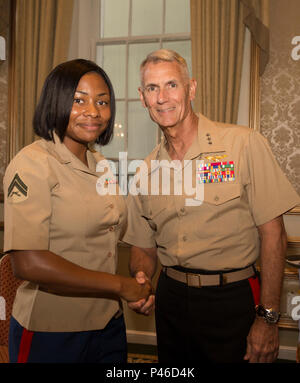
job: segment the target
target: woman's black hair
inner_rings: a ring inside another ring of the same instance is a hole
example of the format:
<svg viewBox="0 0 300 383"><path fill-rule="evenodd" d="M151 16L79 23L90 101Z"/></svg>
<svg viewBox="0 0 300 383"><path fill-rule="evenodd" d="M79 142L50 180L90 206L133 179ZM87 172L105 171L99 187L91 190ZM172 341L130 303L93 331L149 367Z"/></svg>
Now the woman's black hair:
<svg viewBox="0 0 300 383"><path fill-rule="evenodd" d="M92 61L81 59L74 60L65 62L59 65L51 71L45 81L38 104L36 108L33 120L33 124L34 132L39 136L49 141L54 140L53 135L53 130L58 135L61 141L64 139L73 103L75 91L82 76L90 72L96 72L103 78L109 89L110 95L110 99L111 117L107 127L103 133L97 138L96 143L102 146L107 145L111 140L113 136L115 113L115 97L113 88L110 80L105 71Z"/></svg>

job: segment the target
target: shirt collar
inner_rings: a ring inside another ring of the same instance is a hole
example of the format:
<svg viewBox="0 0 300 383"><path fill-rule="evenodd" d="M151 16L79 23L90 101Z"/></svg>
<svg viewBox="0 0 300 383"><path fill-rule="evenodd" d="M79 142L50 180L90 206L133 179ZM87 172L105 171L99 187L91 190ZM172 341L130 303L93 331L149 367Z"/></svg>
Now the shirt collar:
<svg viewBox="0 0 300 383"><path fill-rule="evenodd" d="M202 154L206 153L210 153L225 152L226 150L220 139L219 134L220 130L215 123L199 113L197 115L199 119L198 122L198 135L196 139L195 139L185 155L184 160L191 160L198 157ZM166 142L165 137L160 144L156 153L156 160L167 160L171 161L166 148Z"/></svg>
<svg viewBox="0 0 300 383"><path fill-rule="evenodd" d="M201 114L198 114L199 119L198 124L198 140L195 140L187 153L189 156L189 160L199 156L201 154L208 153L225 152L226 150L220 139L220 130L215 123L207 118Z"/></svg>
<svg viewBox="0 0 300 383"><path fill-rule="evenodd" d="M48 150L60 163L65 164L70 164L73 168L87 173L94 174L96 171L96 166L98 162L105 158L100 153L96 151L91 148L88 148L87 153L87 157L89 168L73 154L61 141L57 134L53 131L54 141L46 141L46 143Z"/></svg>

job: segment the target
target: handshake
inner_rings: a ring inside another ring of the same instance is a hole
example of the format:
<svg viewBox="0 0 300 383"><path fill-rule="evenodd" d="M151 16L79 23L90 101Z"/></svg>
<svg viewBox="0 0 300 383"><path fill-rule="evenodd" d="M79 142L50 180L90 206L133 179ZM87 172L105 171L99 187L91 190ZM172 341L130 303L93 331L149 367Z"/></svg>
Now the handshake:
<svg viewBox="0 0 300 383"><path fill-rule="evenodd" d="M151 314L154 309L155 301L155 297L153 288L151 282L147 276L143 271L136 272L135 278L128 278L124 277L123 281L121 288L122 293L119 295L128 302L128 307L137 313L145 315Z"/></svg>

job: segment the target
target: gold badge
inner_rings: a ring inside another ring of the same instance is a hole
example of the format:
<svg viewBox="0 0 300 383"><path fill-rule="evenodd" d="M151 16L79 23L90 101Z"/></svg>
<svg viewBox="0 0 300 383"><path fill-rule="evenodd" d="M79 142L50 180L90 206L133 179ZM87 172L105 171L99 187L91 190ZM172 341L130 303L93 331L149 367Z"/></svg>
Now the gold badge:
<svg viewBox="0 0 300 383"><path fill-rule="evenodd" d="M225 155L208 156L206 156L204 158L210 161L216 162L222 160L222 159L227 157L226 153Z"/></svg>

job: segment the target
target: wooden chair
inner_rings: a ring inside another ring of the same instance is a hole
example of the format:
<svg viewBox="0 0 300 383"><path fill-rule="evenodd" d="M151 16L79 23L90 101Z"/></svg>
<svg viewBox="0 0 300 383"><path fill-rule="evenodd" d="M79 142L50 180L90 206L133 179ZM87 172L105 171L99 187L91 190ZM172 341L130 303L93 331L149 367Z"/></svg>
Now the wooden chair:
<svg viewBox="0 0 300 383"><path fill-rule="evenodd" d="M0 363L9 363L8 350L8 342L9 326L13 303L16 293L17 289L22 282L22 281L13 276L9 253L1 257L0 262L0 305L1 303L0 312L1 316L0 321Z"/></svg>

